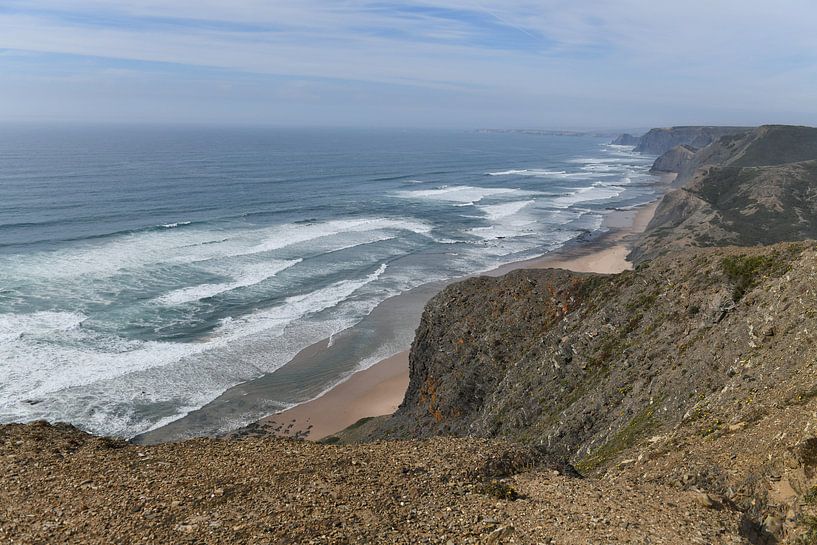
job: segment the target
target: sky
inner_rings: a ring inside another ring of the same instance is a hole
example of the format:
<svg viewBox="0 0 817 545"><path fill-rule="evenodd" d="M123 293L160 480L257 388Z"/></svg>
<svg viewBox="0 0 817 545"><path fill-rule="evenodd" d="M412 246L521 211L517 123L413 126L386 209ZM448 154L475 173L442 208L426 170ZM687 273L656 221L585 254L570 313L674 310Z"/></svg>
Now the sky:
<svg viewBox="0 0 817 545"><path fill-rule="evenodd" d="M684 0L447 0L433 1L297 0L0 0L0 122L154 123L307 126L597 129L697 124L741 124L782 123L817 124L817 3L812 0Z"/></svg>

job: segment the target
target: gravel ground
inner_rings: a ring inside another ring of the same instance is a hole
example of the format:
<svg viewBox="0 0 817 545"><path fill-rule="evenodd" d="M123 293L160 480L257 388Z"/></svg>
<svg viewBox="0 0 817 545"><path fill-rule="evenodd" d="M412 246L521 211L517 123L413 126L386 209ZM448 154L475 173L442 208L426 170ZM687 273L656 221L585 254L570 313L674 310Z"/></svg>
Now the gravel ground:
<svg viewBox="0 0 817 545"><path fill-rule="evenodd" d="M711 509L689 492L661 483L640 484L608 479L586 479L570 476L572 468L529 457L521 447L498 441L463 439L382 442L364 445L336 446L274 438L249 438L241 440L202 439L147 447L89 436L67 425L32 424L0 426L0 457L4 470L0 476L0 543L81 543L85 544L144 543L551 543L564 544L607 543L742 543L738 535L739 513L724 509Z"/></svg>

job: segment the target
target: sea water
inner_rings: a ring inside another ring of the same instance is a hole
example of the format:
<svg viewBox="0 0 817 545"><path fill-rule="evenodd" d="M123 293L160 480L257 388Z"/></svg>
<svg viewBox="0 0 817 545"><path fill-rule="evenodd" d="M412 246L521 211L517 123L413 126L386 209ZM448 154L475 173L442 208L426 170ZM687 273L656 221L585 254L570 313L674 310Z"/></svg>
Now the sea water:
<svg viewBox="0 0 817 545"><path fill-rule="evenodd" d="M172 421L210 402L230 387L266 375L286 365L301 349L361 322L382 300L426 283L451 279L550 252L582 233L599 229L608 210L634 206L655 198L654 180L645 172L653 159L617 146L600 137L464 131L90 127L9 127L0 129L0 423L42 419L66 421L93 432L130 437ZM384 356L406 348L397 343L380 349Z"/></svg>

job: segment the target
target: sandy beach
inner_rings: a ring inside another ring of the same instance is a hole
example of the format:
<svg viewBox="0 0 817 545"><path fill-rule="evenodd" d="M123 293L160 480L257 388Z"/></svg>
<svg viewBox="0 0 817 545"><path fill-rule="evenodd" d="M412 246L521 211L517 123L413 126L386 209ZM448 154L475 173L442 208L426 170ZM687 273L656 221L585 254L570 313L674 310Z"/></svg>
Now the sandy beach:
<svg viewBox="0 0 817 545"><path fill-rule="evenodd" d="M318 398L264 419L266 429L280 435L303 437L313 440L318 440L341 430L366 417L392 414L402 401L409 380L408 351L403 351L351 376L348 380L342 382Z"/></svg>
<svg viewBox="0 0 817 545"><path fill-rule="evenodd" d="M264 429L279 435L319 440L346 428L363 418L392 414L402 401L408 382L408 351L403 351L351 376L317 398L263 419L260 423ZM560 250L535 259L508 264L484 274L497 277L519 268L560 268L574 271L612 274L633 268L627 258L634 237L645 230L658 205L657 201L629 210L616 210L604 219L607 232L588 242L572 244ZM662 183L671 183L671 177L662 179Z"/></svg>

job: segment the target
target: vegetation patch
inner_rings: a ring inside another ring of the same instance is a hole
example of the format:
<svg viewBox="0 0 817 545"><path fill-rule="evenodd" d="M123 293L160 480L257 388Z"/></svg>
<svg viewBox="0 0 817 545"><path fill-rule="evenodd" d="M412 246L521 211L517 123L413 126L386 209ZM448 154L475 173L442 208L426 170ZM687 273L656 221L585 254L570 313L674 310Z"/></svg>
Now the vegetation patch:
<svg viewBox="0 0 817 545"><path fill-rule="evenodd" d="M595 450L576 464L576 468L582 473L589 472L606 465L625 450L635 445L638 440L657 426L658 422L655 416L655 407L660 403L656 403L646 408L632 418L629 423L620 430L606 443Z"/></svg>
<svg viewBox="0 0 817 545"><path fill-rule="evenodd" d="M606 337L599 347L595 357L590 362L595 366L606 366L616 357L621 355L630 345L630 335L637 329L641 322L643 314L639 312L634 314L627 322L623 324L616 330L608 333Z"/></svg>
<svg viewBox="0 0 817 545"><path fill-rule="evenodd" d="M800 525L803 531L803 533L797 538L797 543L803 545L817 545L817 517L810 515L806 515L801 518Z"/></svg>
<svg viewBox="0 0 817 545"><path fill-rule="evenodd" d="M517 491L516 489L504 482L496 480L492 480L481 487L480 492L491 497L502 500L510 501L514 501L522 497Z"/></svg>
<svg viewBox="0 0 817 545"><path fill-rule="evenodd" d="M813 486L804 494L802 500L805 504L812 505L817 504L817 486Z"/></svg>
<svg viewBox="0 0 817 545"><path fill-rule="evenodd" d="M654 292L650 292L642 295L634 300L628 303L626 307L628 311L645 310L653 307L658 297L658 294Z"/></svg>
<svg viewBox="0 0 817 545"><path fill-rule="evenodd" d="M720 418L715 418L707 423L699 432L702 437L706 437L715 433L719 431L723 428L724 423Z"/></svg>
<svg viewBox="0 0 817 545"><path fill-rule="evenodd" d="M359 428L361 426L367 422L368 422L374 419L376 417L363 417L345 429L347 430L351 430Z"/></svg>
<svg viewBox="0 0 817 545"><path fill-rule="evenodd" d="M777 253L771 255L761 256L750 256L742 255L725 257L721 262L722 269L726 277L733 287L732 296L733 301L737 302L750 290L759 284L766 276L783 274L788 269L789 261Z"/></svg>
<svg viewBox="0 0 817 545"><path fill-rule="evenodd" d="M817 397L817 388L811 388L811 389L799 392L788 400L789 403L793 405L801 406L806 404L816 397Z"/></svg>

